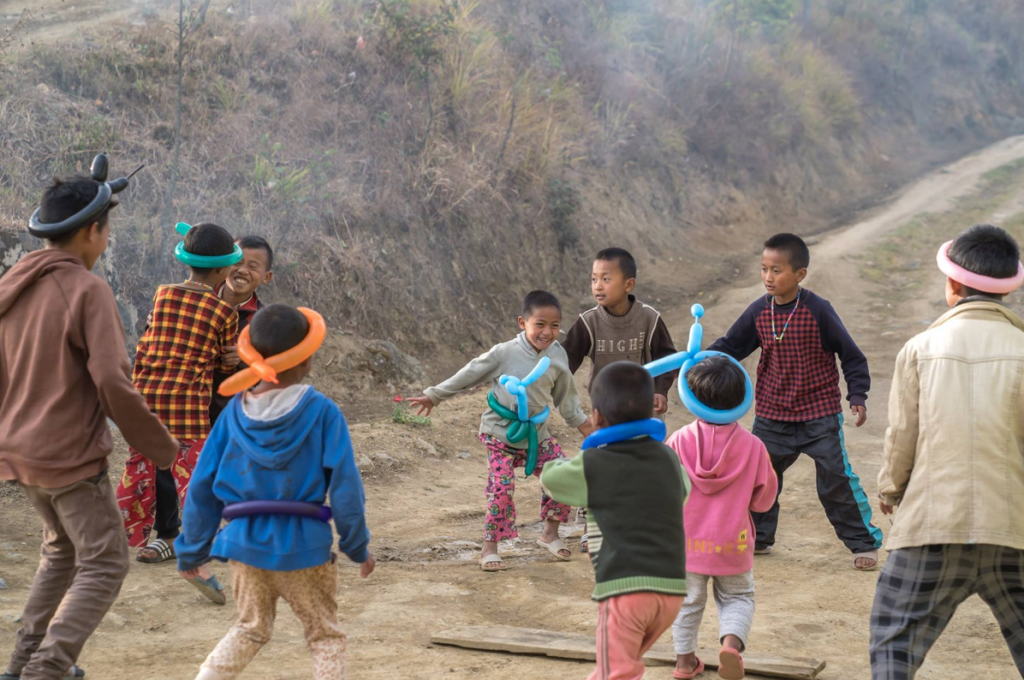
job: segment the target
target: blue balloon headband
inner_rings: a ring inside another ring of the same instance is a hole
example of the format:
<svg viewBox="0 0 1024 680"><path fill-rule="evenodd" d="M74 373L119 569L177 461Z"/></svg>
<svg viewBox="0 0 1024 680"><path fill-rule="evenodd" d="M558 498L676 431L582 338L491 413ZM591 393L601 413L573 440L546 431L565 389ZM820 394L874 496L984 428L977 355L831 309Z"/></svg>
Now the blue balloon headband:
<svg viewBox="0 0 1024 680"><path fill-rule="evenodd" d="M109 160L106 154L99 154L94 159L90 167L90 178L99 184L97 193L90 203L75 214L58 223L45 223L40 220L40 207L35 210L30 219L28 230L32 235L41 238L52 239L69 234L90 224L113 204L113 195L122 191L128 187L130 178L145 166L141 165L125 177L107 182Z"/></svg>
<svg viewBox="0 0 1024 680"><path fill-rule="evenodd" d="M700 351L703 330L699 320L704 314L704 308L699 304L694 304L690 310L696 321L690 330L687 351L678 353L647 364L645 368L654 377L676 370L681 370L678 382L679 395L685 407L695 416L710 423L722 425L736 422L748 412L753 402L754 393L749 375L739 362L729 355L713 351ZM729 410L718 410L709 407L700 402L692 392L685 377L687 371L702 360L714 356L724 356L741 368L745 377L745 396L741 405Z"/></svg>
<svg viewBox="0 0 1024 680"><path fill-rule="evenodd" d="M664 441L667 433L666 424L661 420L652 418L643 420L627 422L597 430L588 436L583 442L581 447L583 450L605 446L609 444L630 440L643 436L647 436L658 441Z"/></svg>
<svg viewBox="0 0 1024 680"><path fill-rule="evenodd" d="M243 254L239 245L235 243L232 253L216 256L206 256L190 253L185 250L184 240L175 247L175 257L181 262L189 266L206 269L216 269L234 265L243 259ZM186 236L193 227L183 222L178 222L175 229L182 237Z"/></svg>

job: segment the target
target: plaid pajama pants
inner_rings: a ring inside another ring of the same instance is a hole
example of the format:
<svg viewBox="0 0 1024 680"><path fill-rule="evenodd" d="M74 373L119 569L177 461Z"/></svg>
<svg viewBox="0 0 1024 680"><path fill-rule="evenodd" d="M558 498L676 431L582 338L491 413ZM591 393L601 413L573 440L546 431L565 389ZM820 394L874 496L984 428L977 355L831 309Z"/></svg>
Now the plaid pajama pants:
<svg viewBox="0 0 1024 680"><path fill-rule="evenodd" d="M943 544L895 550L890 553L878 581L871 618L870 656L873 680L912 680L929 650L939 637L960 604L974 594L979 595L995 615L1019 672L1024 678L1024 551L993 545Z"/></svg>

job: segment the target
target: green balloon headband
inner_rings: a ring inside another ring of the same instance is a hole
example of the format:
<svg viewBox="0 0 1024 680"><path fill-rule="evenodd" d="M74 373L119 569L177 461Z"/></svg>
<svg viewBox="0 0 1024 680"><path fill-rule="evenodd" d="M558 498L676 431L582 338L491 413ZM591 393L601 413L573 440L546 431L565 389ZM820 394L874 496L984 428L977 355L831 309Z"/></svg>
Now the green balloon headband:
<svg viewBox="0 0 1024 680"><path fill-rule="evenodd" d="M204 256L186 252L184 240L175 247L175 257L181 262L189 266L206 269L216 269L234 265L243 259L243 253L239 245L235 243L232 253L216 256ZM179 222L174 229L184 238L193 227L187 223Z"/></svg>

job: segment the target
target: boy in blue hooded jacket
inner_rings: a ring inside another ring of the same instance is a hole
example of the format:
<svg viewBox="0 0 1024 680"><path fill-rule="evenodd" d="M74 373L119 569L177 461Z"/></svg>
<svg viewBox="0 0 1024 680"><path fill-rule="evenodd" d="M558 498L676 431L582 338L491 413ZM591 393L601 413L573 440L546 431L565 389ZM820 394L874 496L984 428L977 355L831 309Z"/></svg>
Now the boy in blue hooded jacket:
<svg viewBox="0 0 1024 680"><path fill-rule="evenodd" d="M361 577L368 577L376 564L368 549L369 537L364 511L364 493L345 420L338 406L311 386L300 383L309 373L312 356L294 368L277 374L277 384L264 382L234 398L224 410L208 438L192 480L183 515L183 531L175 542L179 573L188 580L196 579L196 570L212 558L231 563L234 591L240 618L205 661L196 680L225 680L237 677L270 637L278 598L284 598L303 625L317 680L343 678L346 637L337 620L337 570L332 552L333 537L330 524L321 518L281 513L280 501L293 501L313 509L329 500L341 552L361 566ZM275 303L256 313L249 326L252 346L264 357L271 357L298 345L309 333L309 323L299 310ZM220 530L224 508L251 501L273 501L256 513L236 517Z"/></svg>

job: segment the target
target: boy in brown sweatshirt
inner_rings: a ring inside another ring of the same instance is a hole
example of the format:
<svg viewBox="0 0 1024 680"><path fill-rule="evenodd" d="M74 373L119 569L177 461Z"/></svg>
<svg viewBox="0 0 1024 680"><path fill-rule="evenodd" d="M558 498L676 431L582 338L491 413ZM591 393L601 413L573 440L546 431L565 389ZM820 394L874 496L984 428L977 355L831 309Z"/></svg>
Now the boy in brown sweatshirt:
<svg viewBox="0 0 1024 680"><path fill-rule="evenodd" d="M2 679L55 680L82 674L74 665L84 645L115 600L128 570L128 547L113 490L107 475L107 458L113 446L106 418L113 419L130 445L148 453L159 467L171 465L179 446L132 385L123 327L112 291L104 281L90 271L108 245L110 209L116 204L112 194L128 185L120 180L106 183L105 158L102 172L93 171L93 178L79 177L57 180L46 190L29 230L47 241L44 249L27 254L0 280L0 449L0 480L17 480L40 517L44 528L40 563L23 614L11 660Z"/></svg>

